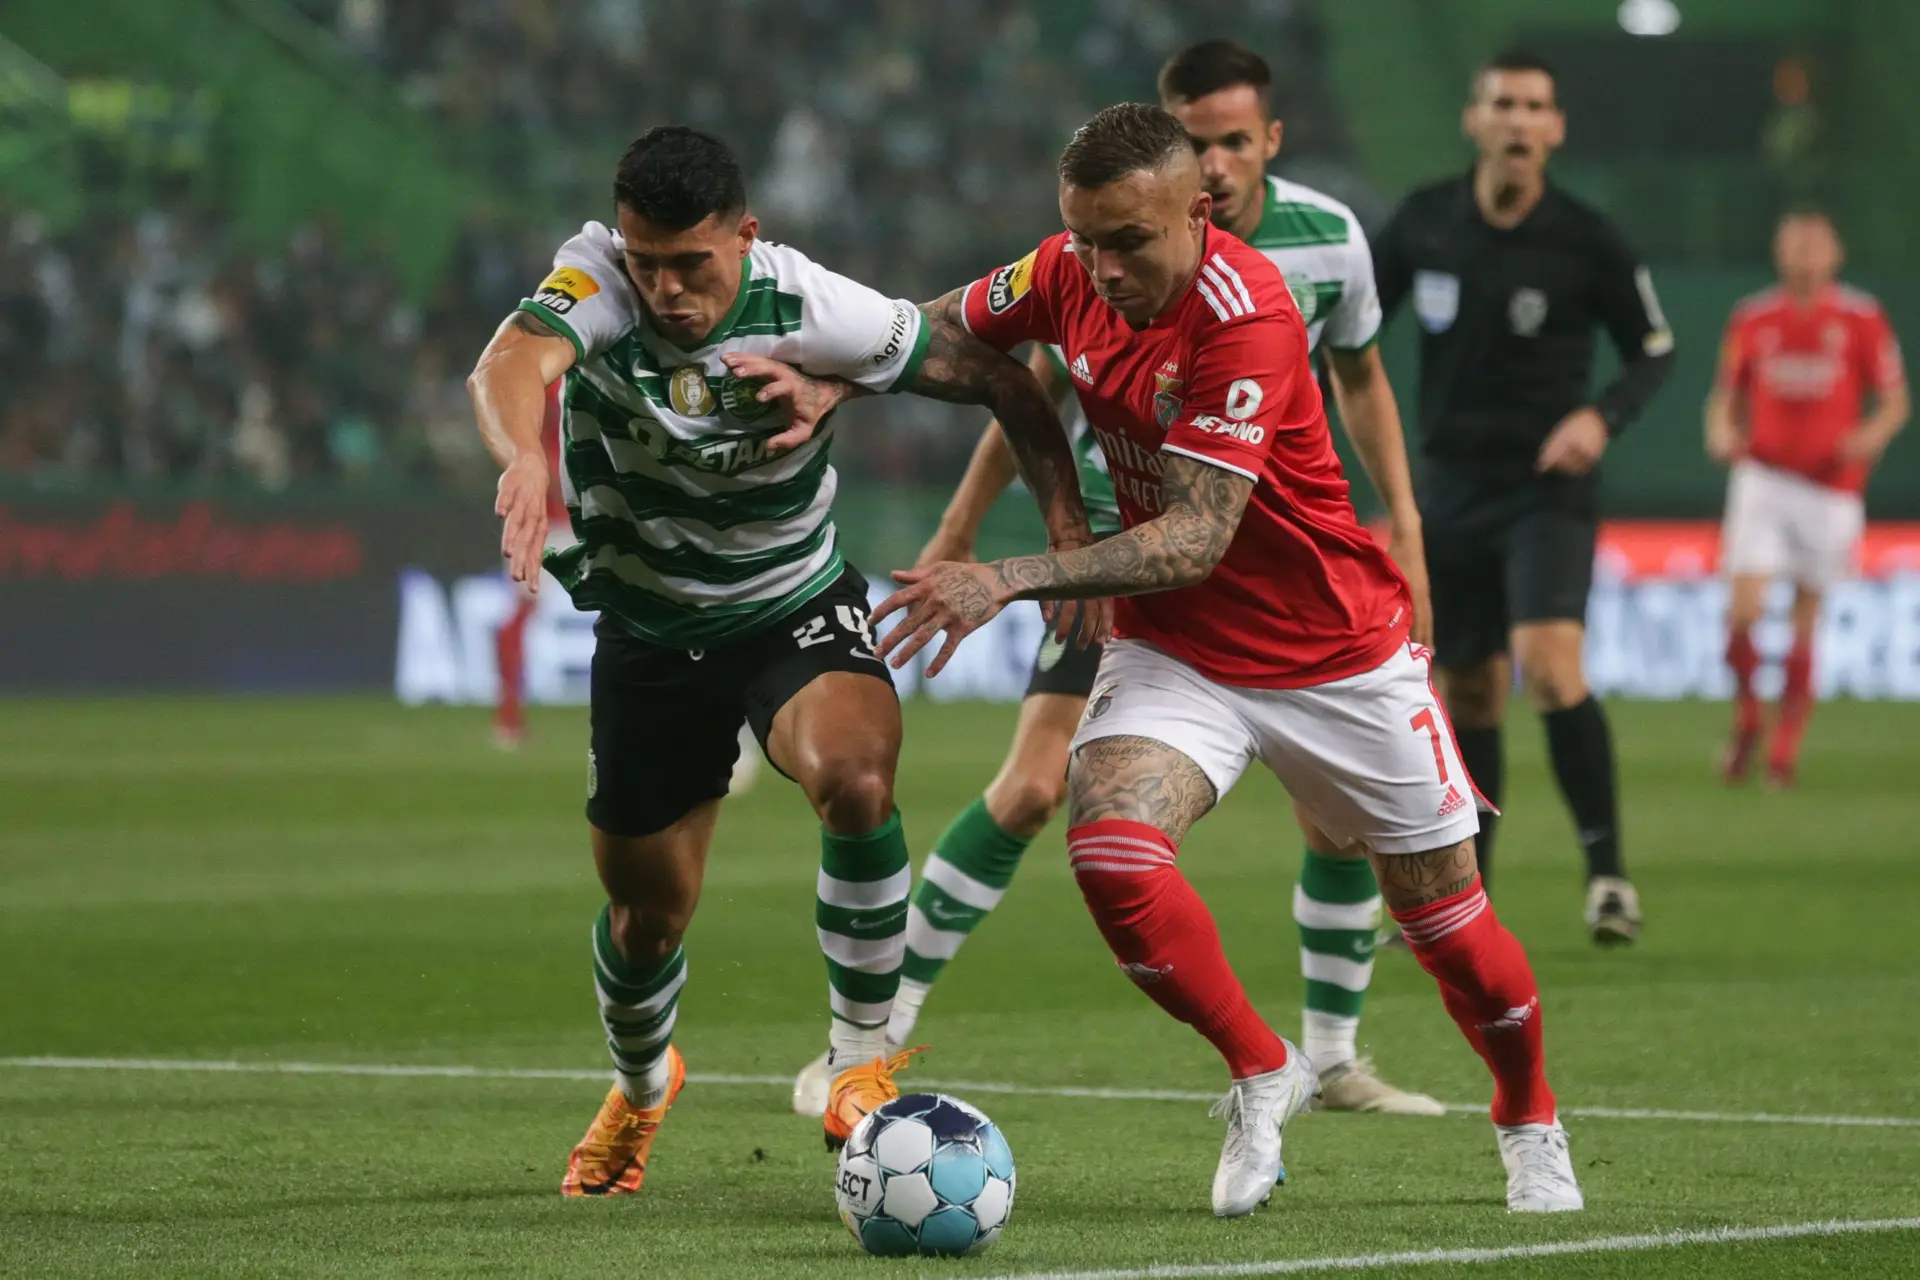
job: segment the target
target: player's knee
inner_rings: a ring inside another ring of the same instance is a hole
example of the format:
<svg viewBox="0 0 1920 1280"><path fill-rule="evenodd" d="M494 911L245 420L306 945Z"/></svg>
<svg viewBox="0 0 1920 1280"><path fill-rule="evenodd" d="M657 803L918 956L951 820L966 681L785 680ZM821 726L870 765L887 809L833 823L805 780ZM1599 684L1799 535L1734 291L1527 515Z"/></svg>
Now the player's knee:
<svg viewBox="0 0 1920 1280"><path fill-rule="evenodd" d="M987 798L989 812L998 826L1010 835L1031 839L1043 829L1065 802L1067 787L1066 777L1063 773L1056 777L1025 776L1009 779L997 779Z"/></svg>
<svg viewBox="0 0 1920 1280"><path fill-rule="evenodd" d="M629 965L640 967L656 964L670 956L679 945L692 917L693 903L666 903L624 904L616 902L609 905L609 929L617 949Z"/></svg>
<svg viewBox="0 0 1920 1280"><path fill-rule="evenodd" d="M1569 709L1586 700L1589 691L1577 661L1545 661L1537 664L1522 664L1522 685L1529 702L1539 712L1546 713Z"/></svg>
<svg viewBox="0 0 1920 1280"><path fill-rule="evenodd" d="M844 758L824 762L809 784L810 798L822 821L832 830L846 834L855 834L873 830L884 824L893 813L893 771L880 761L861 758Z"/></svg>
<svg viewBox="0 0 1920 1280"><path fill-rule="evenodd" d="M1476 667L1447 671L1445 679L1445 700L1448 713L1456 727L1479 729L1498 727L1502 722L1506 693L1503 667L1498 663L1487 663Z"/></svg>

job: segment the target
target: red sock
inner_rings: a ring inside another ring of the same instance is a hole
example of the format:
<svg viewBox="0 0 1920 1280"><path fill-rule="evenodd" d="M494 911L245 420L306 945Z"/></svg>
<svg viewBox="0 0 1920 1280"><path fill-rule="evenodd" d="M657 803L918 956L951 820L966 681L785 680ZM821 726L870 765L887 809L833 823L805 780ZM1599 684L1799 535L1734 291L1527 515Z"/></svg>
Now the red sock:
<svg viewBox="0 0 1920 1280"><path fill-rule="evenodd" d="M1492 1072L1496 1083L1491 1112L1495 1124L1551 1123L1555 1116L1555 1098L1546 1080L1538 990L1525 953L1516 938L1500 924L1477 877L1467 890L1411 911L1393 913L1418 961L1439 983L1448 1012Z"/></svg>
<svg viewBox="0 0 1920 1280"><path fill-rule="evenodd" d="M1760 656L1748 630L1743 629L1731 632L1724 658L1736 677L1735 699L1737 723L1740 732L1751 733L1760 729L1761 709L1753 689L1753 680L1760 664Z"/></svg>
<svg viewBox="0 0 1920 1280"><path fill-rule="evenodd" d="M1174 1017L1195 1027L1222 1055L1236 1080L1276 1070L1288 1063L1287 1045L1255 1012L1225 956L1215 924L1205 904L1175 867L1175 847L1165 834L1147 824L1123 820L1104 820L1070 827L1068 837L1071 867L1088 907L1121 968L1153 1000Z"/></svg>
<svg viewBox="0 0 1920 1280"><path fill-rule="evenodd" d="M1813 699L1812 681L1813 657L1810 643L1797 643L1784 662L1785 683L1781 697L1770 763L1775 770L1791 770L1795 764L1801 740L1811 711Z"/></svg>
<svg viewBox="0 0 1920 1280"><path fill-rule="evenodd" d="M495 640L499 687L495 716L495 727L510 734L518 734L524 728L521 695L523 679L525 629L535 609L534 602L522 593L513 616L496 631Z"/></svg>

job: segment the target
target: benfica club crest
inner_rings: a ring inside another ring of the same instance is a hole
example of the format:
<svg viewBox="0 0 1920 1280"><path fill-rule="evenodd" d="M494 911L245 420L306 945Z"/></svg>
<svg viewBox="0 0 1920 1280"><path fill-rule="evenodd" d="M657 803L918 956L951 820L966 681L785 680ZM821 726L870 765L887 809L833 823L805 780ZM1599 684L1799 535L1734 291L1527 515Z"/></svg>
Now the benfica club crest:
<svg viewBox="0 0 1920 1280"><path fill-rule="evenodd" d="M1183 398L1178 394L1184 383L1178 376L1179 369L1177 361L1169 360L1155 373L1156 391L1153 402L1156 421L1163 430L1168 430L1183 408Z"/></svg>

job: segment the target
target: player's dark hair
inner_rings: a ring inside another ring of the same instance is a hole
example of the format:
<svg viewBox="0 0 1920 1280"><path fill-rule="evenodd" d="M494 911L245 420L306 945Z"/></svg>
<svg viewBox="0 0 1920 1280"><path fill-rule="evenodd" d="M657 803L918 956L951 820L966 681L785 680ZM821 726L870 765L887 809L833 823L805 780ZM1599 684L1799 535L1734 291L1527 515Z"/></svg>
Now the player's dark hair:
<svg viewBox="0 0 1920 1280"><path fill-rule="evenodd" d="M1076 188L1093 189L1106 186L1136 171L1157 169L1175 155L1192 153L1187 132L1174 117L1156 104L1122 103L1104 108L1076 130L1060 157L1057 168L1059 179Z"/></svg>
<svg viewBox="0 0 1920 1280"><path fill-rule="evenodd" d="M1247 46L1233 40L1213 39L1192 45L1171 56L1160 70L1157 83L1162 101L1193 101L1235 86L1248 85L1256 91L1264 115L1269 113L1272 72L1266 60Z"/></svg>
<svg viewBox="0 0 1920 1280"><path fill-rule="evenodd" d="M614 183L615 201L665 231L681 231L717 214L724 221L743 213L746 207L745 183L738 161L724 142L709 134L684 126L653 127L630 144L620 161Z"/></svg>
<svg viewBox="0 0 1920 1280"><path fill-rule="evenodd" d="M1554 65L1541 54L1522 48L1508 48L1497 53L1482 62L1475 70L1470 85L1470 99L1477 99L1482 81L1488 73L1500 71L1519 72L1538 72L1544 74L1553 82L1557 93L1558 72Z"/></svg>

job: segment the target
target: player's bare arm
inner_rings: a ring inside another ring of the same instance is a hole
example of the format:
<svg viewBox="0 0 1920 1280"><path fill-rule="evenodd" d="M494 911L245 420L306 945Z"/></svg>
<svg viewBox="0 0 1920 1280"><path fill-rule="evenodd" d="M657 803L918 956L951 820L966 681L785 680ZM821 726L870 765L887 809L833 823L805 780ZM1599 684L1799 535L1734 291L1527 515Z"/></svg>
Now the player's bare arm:
<svg viewBox="0 0 1920 1280"><path fill-rule="evenodd" d="M496 496L496 513L504 520L501 548L513 580L537 593L546 531L550 474L541 441L546 387L572 367L576 356L572 342L528 311L520 310L503 322L485 349L466 383L483 442L502 470Z"/></svg>
<svg viewBox="0 0 1920 1280"><path fill-rule="evenodd" d="M1089 742L1074 755L1070 775L1072 824L1078 825L1112 818L1141 822L1157 827L1177 843L1217 801L1214 785L1189 757L1156 740L1135 736L1117 736Z"/></svg>
<svg viewBox="0 0 1920 1280"><path fill-rule="evenodd" d="M1160 516L1103 541L1080 549L1011 558L982 565L945 562L893 575L903 586L875 610L876 622L904 609L908 616L881 639L877 652L898 668L920 651L939 632L947 639L926 671L930 677L942 669L962 638L986 623L1008 603L1018 599L1079 599L1140 594L1189 586L1205 580L1225 554L1245 510L1254 480L1218 466L1178 454L1164 453Z"/></svg>
<svg viewBox="0 0 1920 1280"><path fill-rule="evenodd" d="M1854 430L1841 440L1839 450L1844 461L1873 463L1877 461L1895 436L1905 427L1910 411L1910 399L1907 384L1902 381L1878 391L1874 409Z"/></svg>
<svg viewBox="0 0 1920 1280"><path fill-rule="evenodd" d="M972 561L978 530L986 514L1017 474L1017 460L997 420L988 424L976 445L965 474L949 502L937 530L915 561L915 568L943 560ZM1042 347L1035 344L1027 362L1029 370L1054 399L1057 408L1062 398L1054 366Z"/></svg>
<svg viewBox="0 0 1920 1280"><path fill-rule="evenodd" d="M1745 439L1736 414L1736 395L1722 386L1716 385L1709 393L1704 412L1705 447L1710 459L1721 465L1729 464L1745 450Z"/></svg>
<svg viewBox="0 0 1920 1280"><path fill-rule="evenodd" d="M929 334L928 349L912 380L898 389L949 403L982 405L992 409L1016 460L1021 477L1036 497L1053 546L1076 547L1092 542L1069 441L1053 400L1024 364L972 336L960 321L961 289L920 306ZM766 403L783 402L789 421L793 444L803 443L826 415L843 402L875 393L839 378L816 378L764 357L737 355L725 359L736 375L767 380L756 398Z"/></svg>
<svg viewBox="0 0 1920 1280"><path fill-rule="evenodd" d="M1414 609L1411 636L1417 643L1430 644L1432 614L1421 519L1414 493L1403 428L1396 400L1376 344L1355 352L1328 348L1330 378L1341 422L1368 477L1387 508L1389 523L1388 552L1409 583Z"/></svg>

